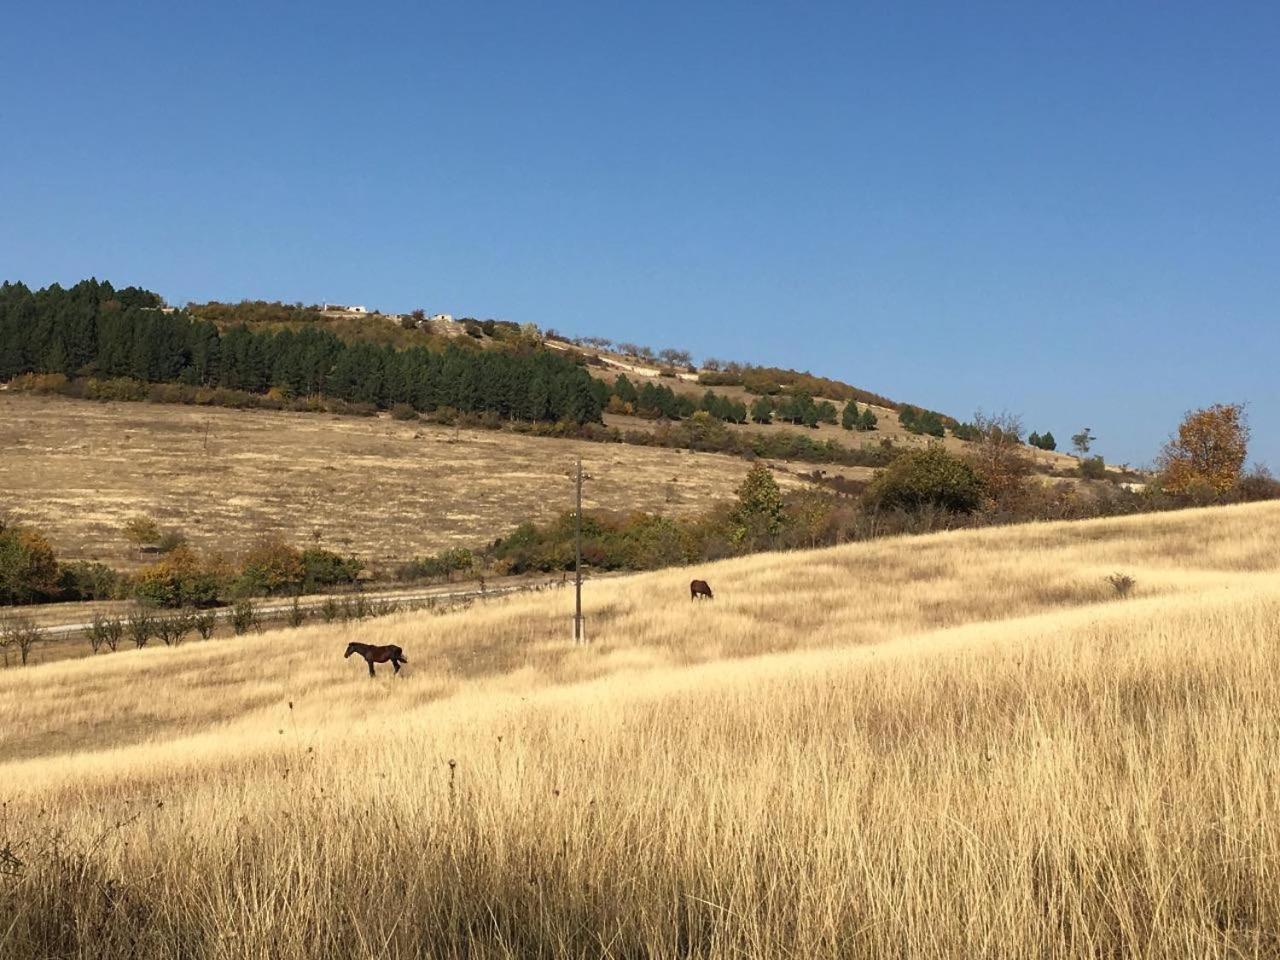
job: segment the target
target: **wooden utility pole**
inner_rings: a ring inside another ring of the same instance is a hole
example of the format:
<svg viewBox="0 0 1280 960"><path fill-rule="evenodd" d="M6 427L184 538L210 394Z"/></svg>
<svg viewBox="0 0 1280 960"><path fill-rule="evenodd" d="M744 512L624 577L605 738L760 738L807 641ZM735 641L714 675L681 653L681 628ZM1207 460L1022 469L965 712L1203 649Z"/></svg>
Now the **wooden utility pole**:
<svg viewBox="0 0 1280 960"><path fill-rule="evenodd" d="M577 459L576 479L575 541L575 597L574 640L575 644L581 644L586 642L581 603L581 555L582 471L581 458Z"/></svg>

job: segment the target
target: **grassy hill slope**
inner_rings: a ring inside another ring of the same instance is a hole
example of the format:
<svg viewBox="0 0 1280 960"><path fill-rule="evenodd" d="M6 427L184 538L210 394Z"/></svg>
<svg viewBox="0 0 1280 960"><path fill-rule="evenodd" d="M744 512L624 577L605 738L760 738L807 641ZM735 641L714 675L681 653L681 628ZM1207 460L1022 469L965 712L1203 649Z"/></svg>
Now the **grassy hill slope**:
<svg viewBox="0 0 1280 960"><path fill-rule="evenodd" d="M676 514L696 513L731 495L751 465L741 458L618 444L608 445L375 419L149 404L98 403L0 392L0 486L13 517L44 530L65 559L90 558L125 567L138 561L122 530L128 518L144 513L183 530L193 545L237 555L264 534L277 534L298 545L310 544L318 531L323 546L385 565L449 547L474 548L508 532L525 519L545 521L572 507L571 471L578 456L591 480L584 486L584 506L593 510L645 510ZM778 476L784 487L801 484L794 477Z"/></svg>
<svg viewBox="0 0 1280 960"><path fill-rule="evenodd" d="M295 957L319 956L1202 956L1273 955L1280 910L1280 790L1276 778L1280 667L1280 506L1266 504L1070 524L1043 524L760 556L594 584L585 599L591 646L569 644L568 595L514 598L448 616L410 615L345 629L322 627L0 673L1 849L14 851L0 908L0 955ZM369 680L361 663L340 658L347 639L403 645L411 662L404 675ZM1119 569L1137 578L1135 595L1122 601L1102 577ZM710 580L718 599L696 604L686 599L690 574Z"/></svg>

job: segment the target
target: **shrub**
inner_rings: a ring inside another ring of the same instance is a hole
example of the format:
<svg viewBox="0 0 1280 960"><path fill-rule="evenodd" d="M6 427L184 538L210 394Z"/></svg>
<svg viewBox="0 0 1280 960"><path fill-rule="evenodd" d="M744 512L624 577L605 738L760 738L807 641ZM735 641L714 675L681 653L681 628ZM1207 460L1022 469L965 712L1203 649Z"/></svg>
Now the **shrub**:
<svg viewBox="0 0 1280 960"><path fill-rule="evenodd" d="M309 593L316 592L318 588L353 583L364 568L364 563L353 556L345 558L334 552L318 547L313 547L302 551L299 558L302 564L303 576L303 591Z"/></svg>
<svg viewBox="0 0 1280 960"><path fill-rule="evenodd" d="M1020 419L1013 415L1003 414L988 416L980 413L975 416L973 425L976 435L965 456L982 483L986 497L993 508L1005 511L1016 510L1029 495L1028 479L1033 467L1021 439L1022 429Z"/></svg>
<svg viewBox="0 0 1280 960"><path fill-rule="evenodd" d="M134 643L136 648L143 649L156 633L156 620L147 610L139 609L129 614L126 623L127 632L130 640Z"/></svg>
<svg viewBox="0 0 1280 960"><path fill-rule="evenodd" d="M269 595L299 588L305 579L306 569L300 552L277 537L265 538L249 550L244 556L236 586L237 593L243 596L255 595Z"/></svg>
<svg viewBox="0 0 1280 960"><path fill-rule="evenodd" d="M1131 576L1121 573L1113 573L1105 579L1110 583L1117 595L1121 598L1127 598L1130 594L1136 585L1136 580Z"/></svg>
<svg viewBox="0 0 1280 960"><path fill-rule="evenodd" d="M50 373L42 374L28 373L14 379L10 385L12 389L25 392L42 393L66 393L69 384L68 377L61 373Z"/></svg>
<svg viewBox="0 0 1280 960"><path fill-rule="evenodd" d="M154 403L161 403L174 404L188 402L195 395L188 392L188 388L176 383L158 383L150 385L147 392L147 401Z"/></svg>
<svg viewBox="0 0 1280 960"><path fill-rule="evenodd" d="M1100 455L1083 459L1078 465L1078 473L1083 478L1091 480L1103 480L1107 478L1107 472L1104 459Z"/></svg>
<svg viewBox="0 0 1280 960"><path fill-rule="evenodd" d="M167 646L178 646L194 627L194 617L190 611L180 611L180 612L166 616L156 618L155 635Z"/></svg>
<svg viewBox="0 0 1280 960"><path fill-rule="evenodd" d="M241 599L233 606L230 619L235 635L242 635L251 629L260 627L261 622L257 609L251 600Z"/></svg>
<svg viewBox="0 0 1280 960"><path fill-rule="evenodd" d="M408 421L418 419L418 415L412 406L406 403L398 403L393 405L390 412L393 419L400 421Z"/></svg>
<svg viewBox="0 0 1280 960"><path fill-rule="evenodd" d="M186 543L186 537L181 531L175 528L169 528L162 531L156 545L161 554L165 554L169 553Z"/></svg>
<svg viewBox="0 0 1280 960"><path fill-rule="evenodd" d="M126 538L130 543L139 548L156 544L160 540L161 534L158 524L153 518L145 516L135 516L127 521L124 526L124 533Z"/></svg>
<svg viewBox="0 0 1280 960"><path fill-rule="evenodd" d="M11 648L17 651L20 664L24 666L28 664L30 654L43 638L42 631L27 617L10 617L0 621L0 647L4 652L6 667L8 663L8 652Z"/></svg>
<svg viewBox="0 0 1280 960"><path fill-rule="evenodd" d="M117 649L124 632L124 623L117 617L108 617L98 612L94 617L90 625L82 630L89 643L94 654L104 647L114 653Z"/></svg>
<svg viewBox="0 0 1280 960"><path fill-rule="evenodd" d="M1241 500L1250 501L1280 499L1280 483L1265 466L1257 465L1242 477L1236 491Z"/></svg>
<svg viewBox="0 0 1280 960"><path fill-rule="evenodd" d="M217 618L216 613L211 610L205 610L195 614L193 618L193 627L202 639L206 640L210 639L216 628Z"/></svg>
<svg viewBox="0 0 1280 960"><path fill-rule="evenodd" d="M923 450L914 451L901 455L875 477L864 496L866 505L873 509L897 509L912 511L933 507L960 513L972 512L980 506L984 492L982 482L973 468L963 460L950 454L940 444L933 444Z"/></svg>

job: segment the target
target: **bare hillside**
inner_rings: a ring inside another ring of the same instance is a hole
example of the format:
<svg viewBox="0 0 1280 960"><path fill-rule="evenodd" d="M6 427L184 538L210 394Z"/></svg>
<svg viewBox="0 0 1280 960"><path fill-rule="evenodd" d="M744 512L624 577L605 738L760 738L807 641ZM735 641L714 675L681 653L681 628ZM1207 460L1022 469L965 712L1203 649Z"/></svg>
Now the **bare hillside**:
<svg viewBox="0 0 1280 960"><path fill-rule="evenodd" d="M744 460L727 456L625 445L526 437L513 433L463 430L394 420L136 403L101 403L0 392L0 508L48 533L62 557L94 559L124 567L137 562L121 529L128 518L144 513L184 531L193 545L237 554L261 535L277 534L298 545L314 542L382 564L454 546L474 548L508 532L525 519L544 521L572 507L570 472L579 456L588 475L583 502L591 510L695 513L731 496L750 466ZM802 483L792 475L778 474L785 487Z"/></svg>

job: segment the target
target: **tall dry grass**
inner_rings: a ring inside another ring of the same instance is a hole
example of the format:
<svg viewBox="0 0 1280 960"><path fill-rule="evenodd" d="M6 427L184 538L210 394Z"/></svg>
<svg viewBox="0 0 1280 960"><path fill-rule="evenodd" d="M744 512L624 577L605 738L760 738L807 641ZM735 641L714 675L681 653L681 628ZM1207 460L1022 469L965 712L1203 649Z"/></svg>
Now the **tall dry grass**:
<svg viewBox="0 0 1280 960"><path fill-rule="evenodd" d="M690 604L683 570L599 585L587 604L593 647L569 646L564 596L515 599L450 617L410 616L353 629L352 637L401 643L413 673L369 682L362 664L339 659L346 637L326 627L0 674L0 849L0 957L769 957L1280 956L1280 747L1279 509L1267 506L1008 529L736 560L699 570L718 588L714 604ZM1121 569L1138 579L1134 599L1119 601L1102 577Z"/></svg>

